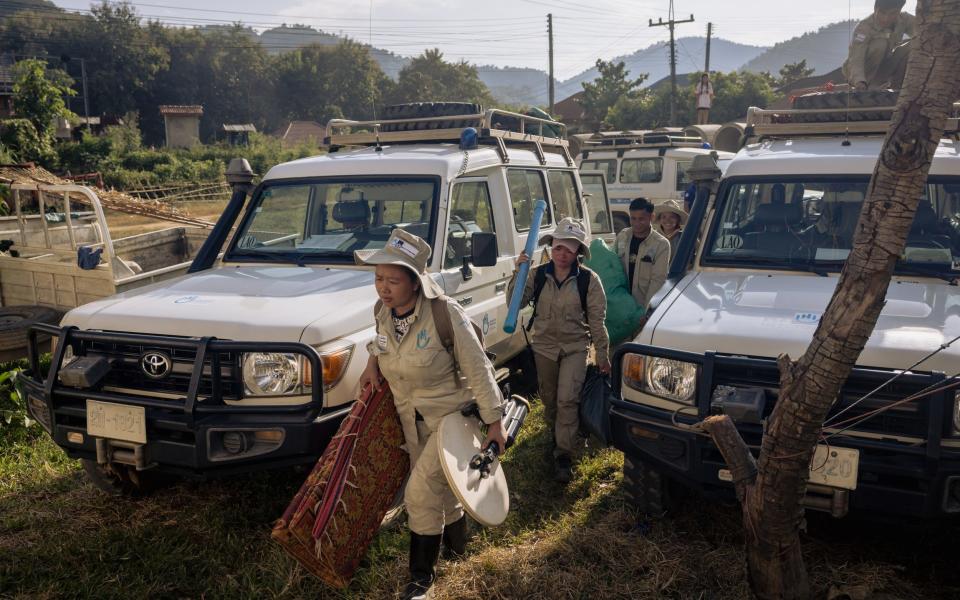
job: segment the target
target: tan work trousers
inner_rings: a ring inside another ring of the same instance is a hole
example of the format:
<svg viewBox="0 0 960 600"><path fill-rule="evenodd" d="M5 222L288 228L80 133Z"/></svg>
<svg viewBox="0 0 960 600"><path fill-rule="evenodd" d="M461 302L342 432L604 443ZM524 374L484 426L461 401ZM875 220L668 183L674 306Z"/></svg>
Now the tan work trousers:
<svg viewBox="0 0 960 600"><path fill-rule="evenodd" d="M546 421L553 430L555 443L554 456L572 455L578 442L579 428L579 400L585 378L587 355L585 351L565 355L561 354L558 360L553 360L535 353L536 364L540 397L544 405Z"/></svg>
<svg viewBox="0 0 960 600"><path fill-rule="evenodd" d="M412 448L410 454L412 468L404 493L404 501L408 517L408 524L411 531L420 535L436 535L442 533L444 526L460 519L464 513L463 508L450 488L441 466L437 438L422 421L417 421L418 441L417 448Z"/></svg>

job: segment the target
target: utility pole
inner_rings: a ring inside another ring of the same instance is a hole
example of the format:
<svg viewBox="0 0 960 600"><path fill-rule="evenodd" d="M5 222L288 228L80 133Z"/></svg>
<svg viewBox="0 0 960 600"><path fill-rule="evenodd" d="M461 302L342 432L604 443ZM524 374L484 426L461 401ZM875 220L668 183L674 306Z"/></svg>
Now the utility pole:
<svg viewBox="0 0 960 600"><path fill-rule="evenodd" d="M549 85L548 89L549 107L549 113L552 117L554 113L555 95L554 62L553 35L553 28L552 13L547 15L548 33L548 51L549 73Z"/></svg>
<svg viewBox="0 0 960 600"><path fill-rule="evenodd" d="M662 26L668 26L670 34L670 61L671 83L670 106L670 125L673 126L675 122L676 112L676 61L675 34L675 25L694 22L694 17L692 13L688 19L678 21L674 18L673 1L671 0L670 5L670 9L668 21L664 21L660 17L656 24L650 18L649 23L649 27Z"/></svg>
<svg viewBox="0 0 960 600"><path fill-rule="evenodd" d="M705 67L704 72L709 74L710 70L710 52L712 32L712 23L707 23L707 31L705 53Z"/></svg>

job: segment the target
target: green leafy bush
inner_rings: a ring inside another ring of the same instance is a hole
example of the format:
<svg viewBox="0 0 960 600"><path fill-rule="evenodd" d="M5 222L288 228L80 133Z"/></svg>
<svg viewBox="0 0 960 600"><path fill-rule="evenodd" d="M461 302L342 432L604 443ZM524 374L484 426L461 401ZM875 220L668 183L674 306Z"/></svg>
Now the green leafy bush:
<svg viewBox="0 0 960 600"><path fill-rule="evenodd" d="M28 361L24 359L14 361L0 364L0 446L17 441L36 438L43 431L39 424L30 417L26 407L26 401L17 390L16 379L20 373L28 368ZM44 373L49 367L51 355L47 354L41 358L41 369Z"/></svg>

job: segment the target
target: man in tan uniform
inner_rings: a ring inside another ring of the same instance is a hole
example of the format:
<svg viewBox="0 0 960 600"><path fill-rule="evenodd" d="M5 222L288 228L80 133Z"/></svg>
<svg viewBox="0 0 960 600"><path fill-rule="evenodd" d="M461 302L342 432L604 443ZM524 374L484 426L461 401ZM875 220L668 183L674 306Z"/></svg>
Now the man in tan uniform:
<svg viewBox="0 0 960 600"><path fill-rule="evenodd" d="M579 433L579 400L586 374L587 352L592 342L596 352L596 363L601 372L610 373L609 338L605 327L606 299L601 281L595 273L579 265L579 255L590 257L586 243L586 232L582 224L569 217L559 222L555 231L542 237L539 243L551 245L551 262L530 269L523 291L521 306L534 301L534 314L531 327L531 345L534 353L540 398L544 405L546 419L554 434L555 477L562 483L568 483L572 476L572 458L575 452ZM512 297L516 273L509 283L507 298ZM530 259L523 252L517 260L517 266ZM586 289L585 301L581 300L581 285ZM542 284L535 299L538 278Z"/></svg>
<svg viewBox="0 0 960 600"><path fill-rule="evenodd" d="M914 35L915 17L901 10L905 4L905 0L876 0L874 13L859 23L854 31L849 50L849 56L843 67L843 71L849 83L858 90L899 89L902 85L909 53L909 41L904 42L904 38L909 38Z"/></svg>
<svg viewBox="0 0 960 600"><path fill-rule="evenodd" d="M623 229L617 234L615 242L616 252L620 257L629 282L631 292L638 305L646 309L651 298L664 284L669 268L671 250L669 241L652 227L651 223L655 206L645 198L637 198L632 201L629 208L631 227Z"/></svg>
<svg viewBox="0 0 960 600"><path fill-rule="evenodd" d="M360 384L378 386L380 374L390 384L412 466L404 497L411 535L410 560L411 581L403 597L409 600L425 597L433 582L441 541L456 555L463 554L466 544L466 517L443 472L435 433L443 417L472 401L476 402L481 419L488 425L488 441L495 440L504 448L502 421L502 399L491 363L460 305L443 295L443 291L425 270L431 251L428 243L412 234L397 228L382 250L356 252L357 263L377 265L376 286L382 305L376 315L376 338L368 346L370 357ZM441 302L448 311L453 332L452 353L445 348L434 316L432 302Z"/></svg>

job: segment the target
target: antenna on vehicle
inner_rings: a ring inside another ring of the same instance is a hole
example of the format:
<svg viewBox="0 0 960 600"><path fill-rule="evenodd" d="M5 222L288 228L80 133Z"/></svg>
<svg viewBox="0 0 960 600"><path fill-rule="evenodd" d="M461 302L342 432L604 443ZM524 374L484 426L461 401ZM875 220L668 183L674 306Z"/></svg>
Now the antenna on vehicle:
<svg viewBox="0 0 960 600"><path fill-rule="evenodd" d="M846 99L845 126L844 138L841 145L845 147L850 146L852 142L851 142L849 134L849 117L851 94L853 91L848 82L848 85L845 97ZM852 31L851 27L852 19L852 0L848 0L848 45L852 36Z"/></svg>
<svg viewBox="0 0 960 600"><path fill-rule="evenodd" d="M376 107L376 89L371 79L371 104L373 120L374 120L375 148L375 152L382 152L382 147L380 141L380 127L377 122ZM369 53L371 58L373 58L372 31L373 6L374 0L370 0L369 11L368 40Z"/></svg>

